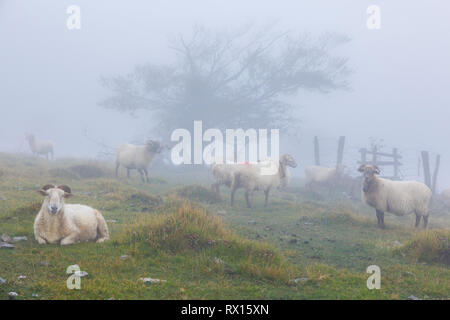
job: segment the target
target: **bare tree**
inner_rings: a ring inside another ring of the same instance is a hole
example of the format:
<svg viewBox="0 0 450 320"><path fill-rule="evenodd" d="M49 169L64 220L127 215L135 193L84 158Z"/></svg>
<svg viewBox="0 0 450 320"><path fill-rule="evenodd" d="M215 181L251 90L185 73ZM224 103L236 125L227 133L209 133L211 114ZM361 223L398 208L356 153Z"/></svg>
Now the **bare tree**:
<svg viewBox="0 0 450 320"><path fill-rule="evenodd" d="M234 32L213 32L201 27L194 28L192 36L187 40L181 35L169 41L169 47L174 55L174 62L169 65L138 65L133 72L127 75L101 79L102 83L112 91L112 95L100 103L103 107L133 114L143 110L151 113L154 127L161 135L163 139L168 139L171 131L177 128L191 128L194 120L203 120L204 126L219 128L273 128L298 130L298 120L292 115L299 104L287 102L288 98L295 96L301 89L317 91L323 93L348 87L346 79L349 72L346 58L333 56L329 53L336 47L348 41L346 37L328 34L313 40L305 36L293 37L290 32L278 32L272 27L258 29L248 26Z"/></svg>

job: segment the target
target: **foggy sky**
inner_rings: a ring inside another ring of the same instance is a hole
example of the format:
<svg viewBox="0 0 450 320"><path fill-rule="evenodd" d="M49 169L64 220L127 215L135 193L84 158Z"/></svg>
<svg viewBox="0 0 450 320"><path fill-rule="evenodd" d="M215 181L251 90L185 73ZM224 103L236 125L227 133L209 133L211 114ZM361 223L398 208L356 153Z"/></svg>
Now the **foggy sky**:
<svg viewBox="0 0 450 320"><path fill-rule="evenodd" d="M166 40L171 36L181 33L187 36L195 23L216 29L231 29L252 22L256 25L277 21L279 28L319 36L325 32L337 32L351 37L351 42L338 50L339 54L349 58L349 64L355 73L349 78L351 90L332 93L325 95L302 92L298 95L299 113L302 120L302 139L295 148L302 166L297 171L312 163L312 136L317 135L324 140L324 157L332 166L338 136L346 135L348 144L346 164L355 166L356 148L368 145L368 137L382 138L389 147L397 147L406 155L405 175L413 176L420 150L430 150L433 156L439 152L443 157L440 187L450 187L449 106L450 36L449 3L439 0L413 3L407 0L385 1L373 1L329 0L302 2L294 0L263 1L259 0L119 1L46 1L0 0L0 152L29 152L23 136L29 132L56 142L56 156L96 157L99 147L82 137L86 128L95 139L102 140L113 146L140 138L151 123L149 118L134 119L126 115L103 109L96 104L109 95L99 82L100 77L129 73L138 64L171 62ZM67 7L74 3L81 7L81 30L69 31L66 26ZM381 30L369 30L366 26L366 9L371 3L381 7Z"/></svg>

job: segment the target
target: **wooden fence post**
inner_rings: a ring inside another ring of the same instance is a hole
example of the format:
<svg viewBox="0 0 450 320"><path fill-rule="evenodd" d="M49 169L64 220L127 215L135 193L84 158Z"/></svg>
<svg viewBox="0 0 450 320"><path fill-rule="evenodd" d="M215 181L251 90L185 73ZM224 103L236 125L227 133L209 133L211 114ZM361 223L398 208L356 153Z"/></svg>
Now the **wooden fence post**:
<svg viewBox="0 0 450 320"><path fill-rule="evenodd" d="M317 136L315 136L314 139L314 146L315 164L316 166L320 166L320 156L319 141Z"/></svg>
<svg viewBox="0 0 450 320"><path fill-rule="evenodd" d="M431 177L430 173L429 154L427 151L422 151L422 158L424 173L424 181L427 186L431 189L432 187Z"/></svg>
<svg viewBox="0 0 450 320"><path fill-rule="evenodd" d="M360 148L361 156L361 163L362 165L366 165L367 163L367 150L366 148L362 148L361 150Z"/></svg>
<svg viewBox="0 0 450 320"><path fill-rule="evenodd" d="M372 163L373 165L377 165L377 147L375 146L373 146L372 155Z"/></svg>
<svg viewBox="0 0 450 320"><path fill-rule="evenodd" d="M435 194L436 194L437 190L437 178L439 173L440 161L440 155L437 155L436 158L436 162L433 176L432 185L432 193Z"/></svg>
<svg viewBox="0 0 450 320"><path fill-rule="evenodd" d="M396 148L393 149L394 167L394 179L398 180L399 176L399 166L398 153L398 149Z"/></svg>
<svg viewBox="0 0 450 320"><path fill-rule="evenodd" d="M344 153L345 141L345 136L341 136L339 139L338 149L337 160L337 166L339 166L342 164L343 160Z"/></svg>

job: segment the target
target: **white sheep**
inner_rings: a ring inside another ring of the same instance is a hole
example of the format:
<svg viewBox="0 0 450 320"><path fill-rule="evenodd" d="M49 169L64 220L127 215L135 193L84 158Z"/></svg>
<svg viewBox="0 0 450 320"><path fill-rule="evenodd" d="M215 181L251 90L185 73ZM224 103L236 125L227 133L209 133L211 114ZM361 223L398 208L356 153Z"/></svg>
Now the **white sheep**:
<svg viewBox="0 0 450 320"><path fill-rule="evenodd" d="M345 166L339 165L335 168L330 168L319 166L312 166L305 169L305 176L306 180L305 185L308 189L313 189L313 185L320 185L328 187L331 190L336 187L343 175Z"/></svg>
<svg viewBox="0 0 450 320"><path fill-rule="evenodd" d="M216 163L211 166L211 171L215 181L211 186L212 190L216 193L219 198L221 198L220 193L220 186L224 185L231 189L234 179L234 172L240 169L244 164L224 163Z"/></svg>
<svg viewBox="0 0 450 320"><path fill-rule="evenodd" d="M394 181L378 177L380 171L378 167L374 165L362 165L358 171L363 173L362 198L368 205L376 209L379 228L385 228L384 219L384 213L388 212L398 216L402 216L414 213L416 217L415 227L418 228L422 216L424 223L424 228L427 228L429 212L428 210L432 192L425 184L415 181Z"/></svg>
<svg viewBox="0 0 450 320"><path fill-rule="evenodd" d="M152 163L156 155L162 152L162 147L160 143L156 141L149 140L145 145L141 145L123 144L118 148L116 160L116 177L118 177L119 169L121 165L127 169L127 177L130 178L130 170L135 169L139 172L144 183L146 182L149 183L148 169Z"/></svg>
<svg viewBox="0 0 450 320"><path fill-rule="evenodd" d="M34 230L35 238L39 244L54 244L59 243L62 245L70 245L78 242L91 241L95 241L99 243L109 240L109 231L105 220L100 212L88 206L65 204L64 199L72 197L71 189L67 186L60 186L46 185L38 192L46 197L34 223Z"/></svg>
<svg viewBox="0 0 450 320"><path fill-rule="evenodd" d="M289 181L289 172L288 167L296 168L297 164L291 155L285 154L278 161L272 160L266 160L256 164L251 164L241 165L239 169L233 172L234 176L231 194L231 207L234 203L234 196L237 189L241 188L245 188L245 196L248 208L252 208L253 196L254 191L260 190L264 191L265 197L265 202L264 206L267 208L270 189L287 186Z"/></svg>
<svg viewBox="0 0 450 320"><path fill-rule="evenodd" d="M46 156L47 159L49 159L49 155L51 155L52 160L54 156L54 147L52 142L50 141L40 140L36 138L33 134L27 134L26 136L26 140L28 141L30 148L33 154L37 156L42 155Z"/></svg>

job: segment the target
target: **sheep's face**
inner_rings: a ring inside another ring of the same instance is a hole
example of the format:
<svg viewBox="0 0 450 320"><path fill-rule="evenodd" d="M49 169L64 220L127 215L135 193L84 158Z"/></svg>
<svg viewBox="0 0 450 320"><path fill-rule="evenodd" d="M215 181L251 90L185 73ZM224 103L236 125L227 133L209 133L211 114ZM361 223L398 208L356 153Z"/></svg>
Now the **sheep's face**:
<svg viewBox="0 0 450 320"><path fill-rule="evenodd" d="M61 211L64 206L64 198L68 198L72 196L70 188L66 186L61 186L57 187L48 185L39 190L39 193L45 197L44 204L46 206L49 213L55 215Z"/></svg>
<svg viewBox="0 0 450 320"><path fill-rule="evenodd" d="M297 164L295 160L291 155L287 154L282 157L282 159L283 163L288 166L294 168L298 167L297 166Z"/></svg>
<svg viewBox="0 0 450 320"><path fill-rule="evenodd" d="M364 183L364 184L363 188L366 193L370 184L375 177L375 175L376 175L380 174L380 170L377 166L373 165L362 165L359 169L358 171L362 173L363 173Z"/></svg>
<svg viewBox="0 0 450 320"><path fill-rule="evenodd" d="M162 147L160 143L156 141L149 140L146 144L147 148L148 151L154 153L161 153L162 151Z"/></svg>

